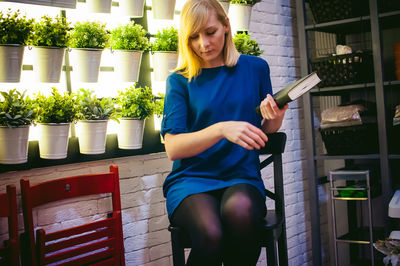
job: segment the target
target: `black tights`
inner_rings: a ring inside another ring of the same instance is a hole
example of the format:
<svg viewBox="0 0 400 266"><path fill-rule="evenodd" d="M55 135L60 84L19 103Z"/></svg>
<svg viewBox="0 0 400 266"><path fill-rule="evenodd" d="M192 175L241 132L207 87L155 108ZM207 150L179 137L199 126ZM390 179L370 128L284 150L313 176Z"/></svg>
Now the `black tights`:
<svg viewBox="0 0 400 266"><path fill-rule="evenodd" d="M179 226L185 230L190 234L192 241L192 248L186 265L195 266L212 266L216 265L221 266L222 262L227 266L252 266L256 265L261 249L261 229L263 218L266 213L266 208L264 200L257 188L248 184L236 184L236 185L223 189L202 193L192 195L185 198L175 211L171 219L172 224Z"/></svg>

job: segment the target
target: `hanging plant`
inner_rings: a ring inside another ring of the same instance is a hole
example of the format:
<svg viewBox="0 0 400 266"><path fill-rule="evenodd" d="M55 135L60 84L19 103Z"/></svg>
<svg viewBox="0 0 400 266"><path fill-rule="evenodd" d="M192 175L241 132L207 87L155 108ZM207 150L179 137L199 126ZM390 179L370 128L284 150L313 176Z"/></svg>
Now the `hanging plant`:
<svg viewBox="0 0 400 266"><path fill-rule="evenodd" d="M253 40L250 39L250 34L243 33L239 33L234 36L233 40L237 50L242 54L248 55L257 56L261 55L264 51L259 49L259 47L257 41Z"/></svg>
<svg viewBox="0 0 400 266"><path fill-rule="evenodd" d="M34 109L32 100L28 96L24 96L26 92L21 93L15 89L13 89L8 92L4 91L0 92L3 98L0 102L0 126L6 126L10 128L13 127L17 127L25 125L30 125L36 117L36 113Z"/></svg>
<svg viewBox="0 0 400 266"><path fill-rule="evenodd" d="M74 121L77 112L76 107L76 99L74 94L69 94L68 92L60 93L57 89L53 87L52 92L50 96L45 96L39 92L34 100L35 109L37 113L37 117L36 122L41 123L68 123Z"/></svg>
<svg viewBox="0 0 400 266"><path fill-rule="evenodd" d="M58 16L54 18L46 15L41 18L39 22L35 23L33 27L34 33L32 36L32 45L35 46L62 47L67 47L70 38L69 31L69 24L64 17Z"/></svg>
<svg viewBox="0 0 400 266"><path fill-rule="evenodd" d="M151 50L154 52L155 51L177 51L178 49L178 31L176 28L172 27L168 27L158 31L156 35L155 34L155 39L151 46Z"/></svg>
<svg viewBox="0 0 400 266"><path fill-rule="evenodd" d="M6 14L2 11L0 11L0 29L1 27L0 36L0 44L13 44L26 45L31 36L33 31L33 27L34 19L27 19L26 16L22 16L19 10L14 12L10 8Z"/></svg>
<svg viewBox="0 0 400 266"><path fill-rule="evenodd" d="M111 98L103 98L99 99L94 95L94 91L86 89L80 89L77 94L77 116L78 120L102 120L115 119L115 112L114 103Z"/></svg>
<svg viewBox="0 0 400 266"><path fill-rule="evenodd" d="M147 32L140 24L136 24L133 22L118 27L111 31L111 48L115 50L138 50L145 51L149 46L149 41L147 37Z"/></svg>
<svg viewBox="0 0 400 266"><path fill-rule="evenodd" d="M108 47L109 41L109 35L106 29L106 25L99 22L91 22L88 21L84 22L78 22L74 25L74 29L72 30L71 35L70 48L90 48L103 49Z"/></svg>
<svg viewBox="0 0 400 266"><path fill-rule="evenodd" d="M154 112L154 96L150 88L146 86L137 88L132 86L123 91L119 91L119 95L116 99L117 109L116 113L117 117L126 118L134 118L138 119L143 120L151 116Z"/></svg>

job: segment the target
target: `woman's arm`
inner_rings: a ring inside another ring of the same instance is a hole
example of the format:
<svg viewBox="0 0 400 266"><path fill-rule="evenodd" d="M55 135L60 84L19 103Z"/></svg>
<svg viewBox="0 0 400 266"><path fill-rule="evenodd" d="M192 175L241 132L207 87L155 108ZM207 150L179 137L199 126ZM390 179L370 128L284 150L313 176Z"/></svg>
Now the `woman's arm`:
<svg viewBox="0 0 400 266"><path fill-rule="evenodd" d="M172 134L167 133L165 136L165 147L168 157L173 160L183 159L197 155L206 150L224 138L243 147L244 148L249 150L258 149L265 146L265 143L268 139L264 132L257 127L247 122L233 121L227 121L225 122L220 122L198 131L190 133Z"/></svg>
<svg viewBox="0 0 400 266"><path fill-rule="evenodd" d="M279 130L282 124L283 119L286 111L288 108L288 104L287 104L283 107L280 109L273 98L269 93L266 98L261 102L260 106L260 110L263 117L264 118L262 122L262 129L264 133L273 133Z"/></svg>

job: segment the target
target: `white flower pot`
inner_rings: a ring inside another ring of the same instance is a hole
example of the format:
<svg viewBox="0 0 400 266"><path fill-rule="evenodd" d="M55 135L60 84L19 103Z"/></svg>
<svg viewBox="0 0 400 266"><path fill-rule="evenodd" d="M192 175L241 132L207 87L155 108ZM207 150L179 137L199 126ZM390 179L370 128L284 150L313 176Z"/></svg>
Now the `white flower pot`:
<svg viewBox="0 0 400 266"><path fill-rule="evenodd" d="M219 2L223 8L226 14L228 14L229 10L230 2L230 0L219 0Z"/></svg>
<svg viewBox="0 0 400 266"><path fill-rule="evenodd" d="M119 3L119 8L122 15L132 17L143 17L144 10L144 6L145 0L120 0Z"/></svg>
<svg viewBox="0 0 400 266"><path fill-rule="evenodd" d="M141 62L142 55L143 51L116 50L113 50L114 56L115 58L114 71L120 81L125 82L137 82L138 80Z"/></svg>
<svg viewBox="0 0 400 266"><path fill-rule="evenodd" d="M96 13L110 13L111 11L112 0L86 0L86 4L88 8L89 12Z"/></svg>
<svg viewBox="0 0 400 266"><path fill-rule="evenodd" d="M0 45L0 82L19 82L21 74L23 57L24 53L24 46L15 44L15 45L9 44L11 45Z"/></svg>
<svg viewBox="0 0 400 266"><path fill-rule="evenodd" d="M157 81L165 81L170 74L171 74L171 70L175 69L177 67L178 57L178 53L176 52L154 52L154 54L152 54L153 63L154 75L154 79Z"/></svg>
<svg viewBox="0 0 400 266"><path fill-rule="evenodd" d="M120 120L117 137L118 139L118 147L121 149L142 149L143 136L145 120L132 119L128 118L121 118Z"/></svg>
<svg viewBox="0 0 400 266"><path fill-rule="evenodd" d="M64 56L65 48L53 47L34 47L34 57L33 68L36 75L38 81L41 82L58 83L60 80L61 73L63 60Z"/></svg>
<svg viewBox="0 0 400 266"><path fill-rule="evenodd" d="M77 121L77 133L79 145L80 153L85 154L100 154L105 153L106 139L106 135L108 120L86 120L82 121Z"/></svg>
<svg viewBox="0 0 400 266"><path fill-rule="evenodd" d="M71 58L73 69L73 74L75 78L82 82L89 82L94 83L98 81L99 72L100 68L101 57L103 49L81 48L74 48L71 52Z"/></svg>
<svg viewBox="0 0 400 266"><path fill-rule="evenodd" d="M67 157L68 142L70 123L47 123L43 124L38 124L39 132L39 146L40 158L47 159L62 159Z"/></svg>
<svg viewBox="0 0 400 266"><path fill-rule="evenodd" d="M238 31L248 31L250 22L251 12L252 6L250 5L236 4L230 4L229 11L229 17L231 25L232 31L234 34Z"/></svg>
<svg viewBox="0 0 400 266"><path fill-rule="evenodd" d="M15 164L26 163L27 161L28 146L29 126L25 126L17 127L13 128L9 128L4 126L0 126L0 164Z"/></svg>
<svg viewBox="0 0 400 266"><path fill-rule="evenodd" d="M153 15L154 19L160 19L173 20L174 16L175 6L176 0L152 0L152 7Z"/></svg>

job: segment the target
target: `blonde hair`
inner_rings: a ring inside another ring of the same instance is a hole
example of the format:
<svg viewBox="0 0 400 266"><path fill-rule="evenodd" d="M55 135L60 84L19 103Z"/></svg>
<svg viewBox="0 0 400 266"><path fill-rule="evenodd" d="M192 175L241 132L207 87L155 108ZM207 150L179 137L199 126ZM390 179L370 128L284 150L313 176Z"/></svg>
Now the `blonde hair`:
<svg viewBox="0 0 400 266"><path fill-rule="evenodd" d="M202 59L194 52L189 43L190 36L200 31L203 26L205 25L213 10L215 11L217 18L222 24L228 28L228 31L225 36L225 42L223 50L223 56L224 64L229 67L235 66L240 55L235 46L233 41L230 23L225 11L217 0L188 0L183 7L180 18L179 39L179 43L178 48L179 52L178 67L174 70L186 77L191 81L192 78L196 78L201 73L202 67Z"/></svg>

